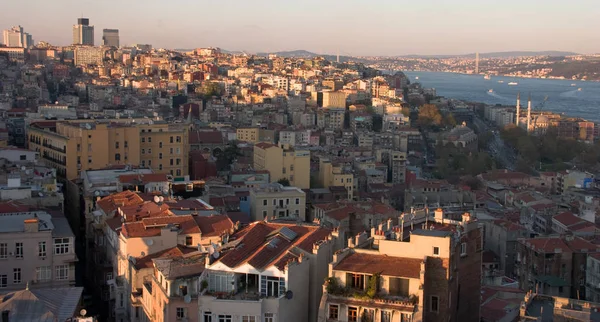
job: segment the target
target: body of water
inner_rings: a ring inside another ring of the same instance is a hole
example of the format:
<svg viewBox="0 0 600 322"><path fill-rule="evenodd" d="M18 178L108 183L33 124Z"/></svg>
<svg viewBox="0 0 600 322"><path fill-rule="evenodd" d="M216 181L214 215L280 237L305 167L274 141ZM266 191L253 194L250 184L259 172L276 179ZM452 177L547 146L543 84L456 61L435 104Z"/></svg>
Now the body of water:
<svg viewBox="0 0 600 322"><path fill-rule="evenodd" d="M498 76L492 76L490 80L486 80L483 75L469 75L453 73L435 72L405 72L412 83L419 82L426 88L435 88L439 96L489 104L516 105L517 92L521 92L521 106L527 107L527 96L531 93L533 110L544 110L559 113L563 113L568 116L584 118L591 121L600 122L600 82L522 78ZM515 86L509 86L510 82L519 83ZM542 103L547 95L547 99L542 108ZM494 92L489 92L490 88Z"/></svg>

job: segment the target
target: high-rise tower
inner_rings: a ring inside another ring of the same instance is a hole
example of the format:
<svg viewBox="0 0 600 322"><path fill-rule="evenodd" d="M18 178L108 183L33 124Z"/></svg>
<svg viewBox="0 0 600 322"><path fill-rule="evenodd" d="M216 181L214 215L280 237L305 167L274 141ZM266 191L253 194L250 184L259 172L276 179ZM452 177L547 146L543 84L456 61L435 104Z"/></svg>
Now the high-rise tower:
<svg viewBox="0 0 600 322"><path fill-rule="evenodd" d="M9 29L3 31L3 43L8 47L16 47L29 48L33 46L33 40L31 35L23 31L23 27L19 26L16 26Z"/></svg>
<svg viewBox="0 0 600 322"><path fill-rule="evenodd" d="M515 121L515 125L518 127L519 126L520 116L520 91L517 96L516 109Z"/></svg>
<svg viewBox="0 0 600 322"><path fill-rule="evenodd" d="M475 61L475 73L478 74L479 74L479 54L477 51Z"/></svg>
<svg viewBox="0 0 600 322"><path fill-rule="evenodd" d="M94 46L94 26L89 26L89 18L78 18L78 24L73 26L73 45L87 45Z"/></svg>
<svg viewBox="0 0 600 322"><path fill-rule="evenodd" d="M119 47L119 30L117 29L103 29L103 44L104 46Z"/></svg>

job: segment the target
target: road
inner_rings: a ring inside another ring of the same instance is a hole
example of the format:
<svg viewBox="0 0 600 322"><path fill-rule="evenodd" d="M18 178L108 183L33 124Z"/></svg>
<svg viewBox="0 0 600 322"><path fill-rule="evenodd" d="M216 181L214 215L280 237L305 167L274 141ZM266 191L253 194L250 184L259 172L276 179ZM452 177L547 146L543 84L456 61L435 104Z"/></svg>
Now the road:
<svg viewBox="0 0 600 322"><path fill-rule="evenodd" d="M499 131L487 124L476 115L473 119L474 124L478 128L480 133L491 131L493 135L488 144L486 150L500 165L509 170L514 170L517 160L517 156L513 149L505 144L503 140L500 135Z"/></svg>

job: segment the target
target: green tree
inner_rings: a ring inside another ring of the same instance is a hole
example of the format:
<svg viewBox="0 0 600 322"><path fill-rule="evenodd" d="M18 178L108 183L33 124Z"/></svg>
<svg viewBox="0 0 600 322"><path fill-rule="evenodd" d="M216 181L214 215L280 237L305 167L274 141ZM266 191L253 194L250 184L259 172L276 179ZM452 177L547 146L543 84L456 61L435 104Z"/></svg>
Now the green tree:
<svg viewBox="0 0 600 322"><path fill-rule="evenodd" d="M288 187L290 186L290 182L289 179L285 178L281 178L283 179L279 179L277 182L283 186Z"/></svg>
<svg viewBox="0 0 600 322"><path fill-rule="evenodd" d="M442 116L439 110L435 105L429 104L425 104L419 108L418 118L417 120L417 124L424 127L440 126L442 123Z"/></svg>

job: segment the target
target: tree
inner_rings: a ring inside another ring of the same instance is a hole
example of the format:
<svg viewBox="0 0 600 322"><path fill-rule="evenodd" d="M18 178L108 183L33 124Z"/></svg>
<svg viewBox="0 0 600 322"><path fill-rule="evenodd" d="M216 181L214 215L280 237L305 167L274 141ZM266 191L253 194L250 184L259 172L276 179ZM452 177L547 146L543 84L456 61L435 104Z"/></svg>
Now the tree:
<svg viewBox="0 0 600 322"><path fill-rule="evenodd" d="M277 182L283 186L288 187L290 186L290 182L289 179L285 178L281 178L283 179L279 179Z"/></svg>
<svg viewBox="0 0 600 322"><path fill-rule="evenodd" d="M442 123L442 116L439 110L435 105L430 104L426 104L419 108L419 112L417 121L418 125L426 127L436 126L440 126Z"/></svg>
<svg viewBox="0 0 600 322"><path fill-rule="evenodd" d="M242 155L239 148L235 142L232 142L226 147L224 151L219 153L215 153L215 157L217 158L217 167L219 171L223 171L228 169L230 165L234 162L237 157Z"/></svg>
<svg viewBox="0 0 600 322"><path fill-rule="evenodd" d="M457 124L457 122L452 113L447 113L444 117L443 122L445 126L451 127L455 127Z"/></svg>

